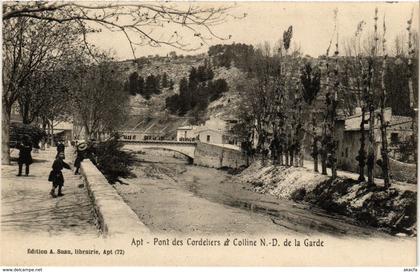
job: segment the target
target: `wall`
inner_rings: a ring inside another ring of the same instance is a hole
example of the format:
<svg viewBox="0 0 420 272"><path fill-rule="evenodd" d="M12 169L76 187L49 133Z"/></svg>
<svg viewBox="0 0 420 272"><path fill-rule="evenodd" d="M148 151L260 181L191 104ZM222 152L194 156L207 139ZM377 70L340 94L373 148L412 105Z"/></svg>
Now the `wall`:
<svg viewBox="0 0 420 272"><path fill-rule="evenodd" d="M204 143L198 142L195 150L194 157L194 164L202 166L218 168L222 167L226 167L237 168L243 165L246 165L246 156L240 151L227 148Z"/></svg>
<svg viewBox="0 0 420 272"><path fill-rule="evenodd" d="M212 143L217 144L223 144L223 137L222 133L214 130L207 129L199 132L199 140L200 142L207 143L207 136L210 136L210 140L209 143L212 144Z"/></svg>
<svg viewBox="0 0 420 272"><path fill-rule="evenodd" d="M102 231L105 236L110 236L131 235L136 234L141 235L150 234L150 230L143 224L134 212L124 201L114 188L109 184L107 180L98 169L94 166L90 160L84 160L81 164L81 172L89 195L92 201L98 222Z"/></svg>

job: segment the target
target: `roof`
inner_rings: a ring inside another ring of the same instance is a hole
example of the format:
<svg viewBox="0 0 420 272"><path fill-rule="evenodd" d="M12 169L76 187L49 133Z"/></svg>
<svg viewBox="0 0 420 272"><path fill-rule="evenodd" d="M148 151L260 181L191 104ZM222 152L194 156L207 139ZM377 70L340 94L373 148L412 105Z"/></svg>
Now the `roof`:
<svg viewBox="0 0 420 272"><path fill-rule="evenodd" d="M192 130L193 128L193 126L184 126L182 127L178 127L177 130Z"/></svg>
<svg viewBox="0 0 420 272"><path fill-rule="evenodd" d="M196 132L199 133L197 134L207 131L211 131L216 132L220 134L224 135L223 131L221 131L209 128L205 128Z"/></svg>
<svg viewBox="0 0 420 272"><path fill-rule="evenodd" d="M390 127L398 125L412 122L412 118L411 117L392 115L392 112L390 108L386 108L385 111L385 121L388 121L388 127ZM359 131L360 129L361 118L361 114L357 114L349 117L345 119L345 131ZM365 122L364 129L367 130L369 129L369 113L366 113L365 118ZM380 127L380 123L379 118L375 118L375 129L379 129ZM375 110L375 114L377 117L377 115L380 111L380 109L376 109L378 110Z"/></svg>
<svg viewBox="0 0 420 272"><path fill-rule="evenodd" d="M403 116L392 116L391 119L390 124L388 125L393 126L401 124L410 123L412 122L412 118L411 117Z"/></svg>

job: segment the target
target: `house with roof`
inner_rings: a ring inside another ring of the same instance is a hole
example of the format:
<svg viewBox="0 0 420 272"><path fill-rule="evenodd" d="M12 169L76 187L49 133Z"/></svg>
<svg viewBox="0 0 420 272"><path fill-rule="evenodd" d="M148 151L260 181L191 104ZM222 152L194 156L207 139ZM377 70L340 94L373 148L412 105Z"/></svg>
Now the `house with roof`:
<svg viewBox="0 0 420 272"><path fill-rule="evenodd" d="M357 158L360 147L360 140L363 132L365 137L365 151L372 147L368 139L369 137L369 114L366 114L365 119L366 119L363 127L363 131L361 131L361 122L362 118L360 109L357 109L355 115L346 118L338 121L336 124L336 134L338 143L337 152L337 163L339 168L350 171L357 172L359 168ZM412 127L412 118L403 116L392 115L392 111L391 108L386 108L384 114L384 118L387 123L387 138L390 157L397 160L399 159L399 144L405 141L408 141L413 134ZM381 149L382 145L379 115L378 116L379 110L375 110L375 123L374 132L375 136L374 145L375 157L380 160L381 156ZM381 171L380 167L375 167L375 175L380 175Z"/></svg>
<svg viewBox="0 0 420 272"><path fill-rule="evenodd" d="M177 132L177 141L198 141L210 144L222 146L234 149L239 149L240 142L238 141L238 137L231 132L232 127L236 124L237 120L224 119L212 117L203 124L198 126L186 126L178 127Z"/></svg>

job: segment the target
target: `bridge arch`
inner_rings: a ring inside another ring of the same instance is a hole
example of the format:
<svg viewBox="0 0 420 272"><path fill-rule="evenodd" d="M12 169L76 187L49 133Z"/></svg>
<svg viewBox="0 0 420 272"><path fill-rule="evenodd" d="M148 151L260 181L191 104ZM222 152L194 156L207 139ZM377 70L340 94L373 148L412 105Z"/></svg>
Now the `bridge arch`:
<svg viewBox="0 0 420 272"><path fill-rule="evenodd" d="M164 147L158 146L154 147L146 146L140 146L139 149L143 150L147 149L152 150L158 149L160 150L173 151L183 155L188 158L192 163L194 159L191 155L176 149L177 148Z"/></svg>
<svg viewBox="0 0 420 272"><path fill-rule="evenodd" d="M168 141L124 141L124 147L131 150L154 149L160 149L169 150L177 152L186 156L193 162L194 158L194 154L196 146L196 142L188 142Z"/></svg>

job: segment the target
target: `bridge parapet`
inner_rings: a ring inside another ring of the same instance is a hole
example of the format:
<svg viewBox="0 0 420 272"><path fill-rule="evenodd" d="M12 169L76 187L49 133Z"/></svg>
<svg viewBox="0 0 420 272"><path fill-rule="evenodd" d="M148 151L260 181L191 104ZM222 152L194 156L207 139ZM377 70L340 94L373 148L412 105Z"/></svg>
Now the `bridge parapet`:
<svg viewBox="0 0 420 272"><path fill-rule="evenodd" d="M196 146L197 144L197 142L181 141L173 141L167 140L163 141L157 140L119 140L121 142L125 144L152 144L171 145L191 145Z"/></svg>
<svg viewBox="0 0 420 272"><path fill-rule="evenodd" d="M196 142L192 142L170 141L148 140L140 140L136 141L132 140L119 140L125 145L127 149L151 149L153 148L170 150L175 151L194 159L194 155L197 144Z"/></svg>

